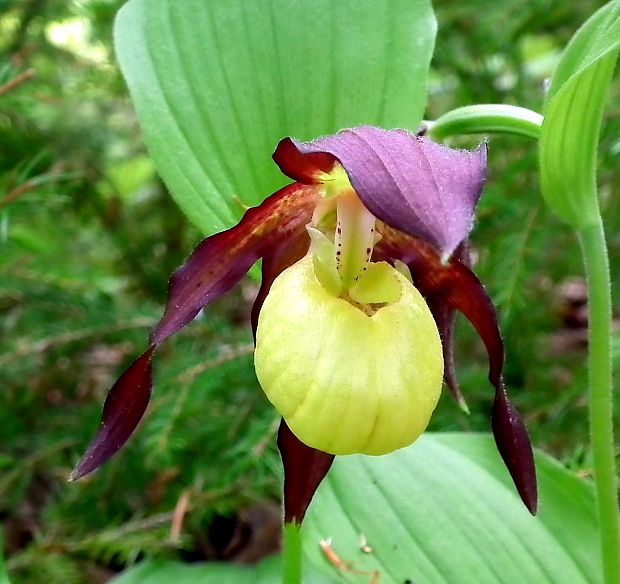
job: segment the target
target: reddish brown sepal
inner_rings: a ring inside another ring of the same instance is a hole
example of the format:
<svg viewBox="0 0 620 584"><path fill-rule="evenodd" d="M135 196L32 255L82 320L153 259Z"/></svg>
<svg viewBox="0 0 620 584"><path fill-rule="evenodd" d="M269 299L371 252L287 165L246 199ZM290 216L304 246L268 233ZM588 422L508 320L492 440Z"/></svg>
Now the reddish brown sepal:
<svg viewBox="0 0 620 584"><path fill-rule="evenodd" d="M291 431L283 419L279 427L277 443L282 459L284 470L284 522L301 524L311 501L318 487L328 472L334 460L334 456L312 448L302 443Z"/></svg>
<svg viewBox="0 0 620 584"><path fill-rule="evenodd" d="M269 197L259 206L248 210L238 225L228 230L205 239L196 249L185 264L174 273L170 280L166 310L151 337L151 344L159 344L191 322L202 308L231 289L248 271L257 260L284 242L309 222L318 196L318 187L292 184Z"/></svg>
<svg viewBox="0 0 620 584"><path fill-rule="evenodd" d="M429 306L437 324L441 337L444 362L444 380L453 397L464 412L469 413L469 409L465 398L461 391L455 369L454 354L454 329L456 317L456 313L455 309L442 302L429 302ZM469 241L465 240L456 251L454 257L458 259L466 268L471 268L471 252Z"/></svg>
<svg viewBox="0 0 620 584"><path fill-rule="evenodd" d="M97 469L116 453L127 441L137 427L145 412L151 396L152 380L152 357L155 347L151 346L148 350L135 360L114 385L109 392L104 405L99 431L72 473L69 480L76 480Z"/></svg>
<svg viewBox="0 0 620 584"><path fill-rule="evenodd" d="M508 398L501 382L496 391L492 417L492 428L497 447L520 495L525 505L532 515L536 514L538 505L536 472L532 448L526 427L513 405Z"/></svg>
<svg viewBox="0 0 620 584"><path fill-rule="evenodd" d="M429 302L429 306L437 325L441 337L444 366L444 380L450 392L462 410L469 413L469 409L465 398L461 391L455 371L454 356L454 338L455 310L447 305L440 302L435 303Z"/></svg>

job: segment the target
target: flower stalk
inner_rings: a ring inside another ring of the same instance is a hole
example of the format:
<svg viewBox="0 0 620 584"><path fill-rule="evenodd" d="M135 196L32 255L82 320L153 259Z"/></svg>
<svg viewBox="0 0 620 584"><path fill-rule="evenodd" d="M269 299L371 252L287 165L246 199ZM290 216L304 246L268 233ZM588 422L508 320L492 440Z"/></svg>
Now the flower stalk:
<svg viewBox="0 0 620 584"><path fill-rule="evenodd" d="M589 316L589 406L591 441L600 530L604 583L611 584L620 584L620 513L617 496L618 490L614 446L613 423L613 391L611 361L611 292L609 263L602 222L599 217L599 222L578 232L587 276Z"/></svg>
<svg viewBox="0 0 620 584"><path fill-rule="evenodd" d="M296 523L293 522L289 523L285 523L283 533L283 569L282 573L283 579L283 584L301 584L302 568L302 539L301 526Z"/></svg>
<svg viewBox="0 0 620 584"><path fill-rule="evenodd" d="M423 122L422 131L436 140L440 141L450 136L467 134L494 133L520 135L537 141L539 137L543 119L542 115L526 108L504 104L479 104L457 108L443 115L436 120Z"/></svg>

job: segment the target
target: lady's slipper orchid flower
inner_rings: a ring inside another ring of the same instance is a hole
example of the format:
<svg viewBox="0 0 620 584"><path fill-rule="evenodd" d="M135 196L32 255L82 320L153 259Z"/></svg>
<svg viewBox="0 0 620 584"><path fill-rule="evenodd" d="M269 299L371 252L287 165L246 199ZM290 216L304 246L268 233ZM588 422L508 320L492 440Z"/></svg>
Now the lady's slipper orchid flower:
<svg viewBox="0 0 620 584"><path fill-rule="evenodd" d="M440 395L442 377L462 407L466 407L454 375L452 335L455 311L460 311L474 326L487 348L490 364L489 378L496 391L491 425L498 448L527 508L535 514L537 503L535 468L527 430L507 397L502 379L504 352L494 307L468 264L467 239L486 176L486 147L470 152L451 149L405 131L359 127L305 144L288 138L281 141L272 157L284 173L296 181L267 198L259 207L249 209L236 227L205 239L170 280L167 309L150 338L150 345L115 383L105 402L100 430L71 477L76 480L99 467L122 447L141 420L151 396L151 362L158 345L190 323L201 309L236 285L258 259L262 258L262 283L251 313L256 342L255 363L260 385L283 418L277 438L285 473L285 521L301 522L315 491L332 464L335 455L352 453L383 454L411 444L425 430Z"/></svg>

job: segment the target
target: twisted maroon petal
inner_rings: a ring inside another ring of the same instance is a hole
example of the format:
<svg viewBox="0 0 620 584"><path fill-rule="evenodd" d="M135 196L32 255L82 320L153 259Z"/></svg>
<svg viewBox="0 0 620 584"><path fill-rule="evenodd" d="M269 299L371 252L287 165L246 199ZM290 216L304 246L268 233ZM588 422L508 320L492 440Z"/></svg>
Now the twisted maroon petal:
<svg viewBox="0 0 620 584"><path fill-rule="evenodd" d="M385 225L381 228L382 237L375 248L375 259L389 261L399 259L409 266L415 285L426 299L431 307L445 306L452 310L458 310L472 323L486 346L489 358L489 378L494 387L499 385L504 362L504 348L497 321L495 309L480 281L456 256L444 264L437 251L431 246Z"/></svg>
<svg viewBox="0 0 620 584"><path fill-rule="evenodd" d="M444 379L452 395L455 399L460 407L464 412L469 413L469 409L466 401L461 391L455 371L454 356L454 329L456 317L456 310L445 303L439 301L434 303L429 302L429 307L437 323L439 331L441 336L444 362ZM468 239L464 241L455 252L454 257L458 259L462 264L469 268L471 267L471 251Z"/></svg>
<svg viewBox="0 0 620 584"><path fill-rule="evenodd" d="M284 470L284 522L301 524L311 501L318 487L328 472L334 460L334 455L328 454L310 447L301 442L291 431L282 418L278 433L277 443L282 459Z"/></svg>
<svg viewBox="0 0 620 584"><path fill-rule="evenodd" d="M527 508L534 514L537 506L536 475L532 449L527 431L516 410L508 400L503 383L504 348L494 307L481 283L471 270L463 264L456 254L449 262L443 263L437 251L426 243L384 225L381 230L382 237L374 249L375 260L391 261L398 259L409 265L415 285L426 299L438 322L443 341L451 343L451 325L450 320L454 310L460 311L474 326L485 345L489 358L489 379L496 391L492 421L493 431L498 449ZM452 346L449 346L444 375L447 381L453 376ZM468 261L464 254L463 261Z"/></svg>
<svg viewBox="0 0 620 584"><path fill-rule="evenodd" d="M537 484L536 472L532 448L527 429L513 405L508 399L503 383L497 387L493 409L492 420L493 433L497 447L511 475L522 500L532 515L536 514L538 505Z"/></svg>
<svg viewBox="0 0 620 584"><path fill-rule="evenodd" d="M467 318L477 331L486 347L489 358L489 380L496 387L500 384L504 361L504 351L503 342L497 321L496 311L482 284L474 274L457 260L453 260L444 275L445 279L443 285L448 284L447 288L438 293L450 307L459 311Z"/></svg>
<svg viewBox="0 0 620 584"><path fill-rule="evenodd" d="M150 347L123 374L110 391L106 400L99 430L70 478L77 479L95 470L116 453L128 440L143 417L150 399L152 383L152 357L158 345L188 324L202 308L231 289L260 257L269 254L277 256L281 247L287 249L289 238L299 239L299 235L311 218L320 187L294 184L282 189L268 198L258 207L249 209L237 226L208 238L201 243L187 261L170 279L167 307L164 314L152 335Z"/></svg>
<svg viewBox="0 0 620 584"><path fill-rule="evenodd" d="M327 164L326 160L308 159L305 163L291 152L291 144L295 146L300 154L311 157L327 153L337 158L346 171L353 187L364 204L375 216L398 230L421 239L437 248L444 259L450 257L460 243L466 238L472 227L474 210L482 191L486 170L486 145L472 152L452 149L402 130L385 130L367 126L347 130L309 143L294 141L280 143L287 156L276 153L276 160L285 174L294 177L312 177L311 167L321 170L321 164Z"/></svg>
<svg viewBox="0 0 620 584"><path fill-rule="evenodd" d="M151 337L152 344L158 344L188 324L203 307L232 288L247 272L258 259L284 243L310 221L321 187L293 184L282 189L268 198L258 207L249 209L238 225L229 230L205 239L196 249L185 264L173 274L169 286L166 311Z"/></svg>
<svg viewBox="0 0 620 584"><path fill-rule="evenodd" d="M113 386L108 394L104 406L99 430L95 438L70 476L70 480L76 480L93 471L116 453L126 442L135 430L145 411L150 400L152 381L152 368L151 364L154 348L152 345L147 351L137 358Z"/></svg>
<svg viewBox="0 0 620 584"><path fill-rule="evenodd" d="M429 306L437 325L441 337L444 366L444 380L450 392L462 410L469 413L469 409L465 398L461 390L456 376L454 360L454 340L455 310L443 302L434 302L429 301Z"/></svg>

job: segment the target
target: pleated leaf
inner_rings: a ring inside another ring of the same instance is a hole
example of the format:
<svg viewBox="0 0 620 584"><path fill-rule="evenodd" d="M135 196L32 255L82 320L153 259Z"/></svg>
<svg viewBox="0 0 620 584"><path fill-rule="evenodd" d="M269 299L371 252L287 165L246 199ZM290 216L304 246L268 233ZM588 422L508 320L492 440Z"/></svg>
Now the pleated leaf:
<svg viewBox="0 0 620 584"><path fill-rule="evenodd" d="M368 583L368 574L379 573L381 584L402 584L406 582L425 584L513 584L520 582L543 584L601 584L602 578L597 549L598 537L593 488L544 455L537 456L540 490L540 512L533 518L521 503L489 435L426 434L411 447L383 457L337 457L332 469L316 494L304 522L304 543L308 562L332 576L334 582ZM319 546L324 540L331 540L331 551L350 567L349 572L336 568ZM362 536L371 550L362 551L360 543Z"/></svg>
<svg viewBox="0 0 620 584"><path fill-rule="evenodd" d="M485 435L437 433L424 435L411 447L383 457L348 456L336 458L333 467L317 492L303 524L304 584L335 583L372 584L516 584L602 584L594 490L590 482L577 477L552 459L542 454L537 456L540 491L540 510L538 516L532 517L523 505L497 452L492 437ZM216 564L184 566L170 562L145 563L115 580L114 584L204 583L250 582L276 584L281 583L280 558L270 558L255 568Z"/></svg>
<svg viewBox="0 0 620 584"><path fill-rule="evenodd" d="M426 82L436 26L429 0L212 0L182 0L130 0L119 13L115 26L116 53L139 116L146 143L160 173L183 212L207 235L233 225L241 215L245 204L253 207L287 181L269 158L281 138L289 135L304 141L362 124L415 130L421 121L426 99Z"/></svg>
<svg viewBox="0 0 620 584"><path fill-rule="evenodd" d="M599 216L596 183L596 167L597 149L604 108L620 45L620 0L613 0L595 13L577 32L567 47L553 77L544 110L544 119L540 136L540 170L542 194L549 205L558 215L578 229L594 224Z"/></svg>

